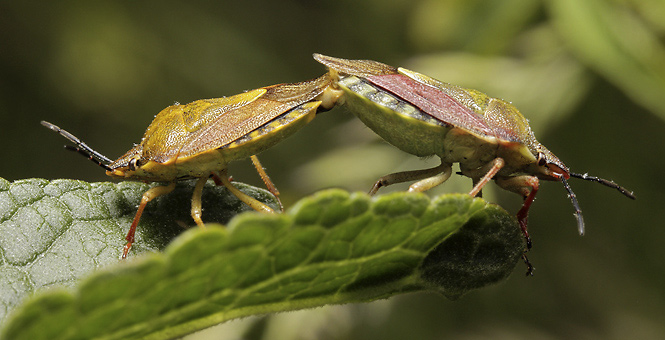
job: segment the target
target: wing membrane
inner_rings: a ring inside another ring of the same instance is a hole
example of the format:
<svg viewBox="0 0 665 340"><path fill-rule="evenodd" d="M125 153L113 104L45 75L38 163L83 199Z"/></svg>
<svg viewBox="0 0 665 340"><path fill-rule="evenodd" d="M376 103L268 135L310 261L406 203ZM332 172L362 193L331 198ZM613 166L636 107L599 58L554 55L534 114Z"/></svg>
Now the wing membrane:
<svg viewBox="0 0 665 340"><path fill-rule="evenodd" d="M206 126L188 136L179 153L179 157L186 157L197 153L222 147L253 131L291 109L306 102L313 100L322 93L330 83L330 79L327 74L319 78L303 82L291 84L281 84L263 88L267 91L259 98L240 107L225 112Z"/></svg>

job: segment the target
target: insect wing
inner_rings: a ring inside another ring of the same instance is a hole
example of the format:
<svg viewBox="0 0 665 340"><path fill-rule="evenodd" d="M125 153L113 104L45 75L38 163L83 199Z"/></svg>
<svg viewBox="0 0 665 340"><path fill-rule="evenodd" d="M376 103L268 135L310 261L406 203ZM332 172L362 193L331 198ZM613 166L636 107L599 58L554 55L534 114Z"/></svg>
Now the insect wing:
<svg viewBox="0 0 665 340"><path fill-rule="evenodd" d="M488 123L483 115L484 110L491 98L481 92L464 89L460 87L444 83L416 72L401 68L397 68L371 60L349 60L314 54L314 58L329 68L334 76L338 73L362 78L385 91L394 95L409 103L425 113L447 125L463 129L482 138L489 138L507 136L512 132L503 130L501 126L495 128Z"/></svg>
<svg viewBox="0 0 665 340"><path fill-rule="evenodd" d="M147 129L139 146L143 157L148 160L152 160L161 163L165 163L182 155L182 147L193 135L219 118L226 116L233 118L232 112L255 101L266 93L266 89L258 89L234 96L220 98L199 100L185 105L173 105L162 110L155 118ZM187 155L195 154L197 150L192 150ZM235 123L230 120L230 124Z"/></svg>
<svg viewBox="0 0 665 340"><path fill-rule="evenodd" d="M478 122L474 120L461 119L460 125L455 126L471 131L496 137L502 142L515 142L525 144L531 144L536 142L526 120L513 105L502 100L490 97L482 92L442 82L417 72L402 68L398 68L400 73L417 82L438 90L444 93L464 108L476 113L478 118L483 119L484 125L474 125ZM461 114L461 118L471 116L470 111L463 114L461 110L449 113L454 115ZM436 92L434 92L430 100L436 101ZM438 118L436 114L431 115ZM487 133L488 128L491 132Z"/></svg>
<svg viewBox="0 0 665 340"><path fill-rule="evenodd" d="M217 98L213 99L199 100L185 106L187 109L182 111L182 119L188 132L194 132L209 125L221 117L228 117L230 120L233 115L232 112L254 102L266 94L267 90L264 88L260 88L229 97ZM229 121L229 125L234 122Z"/></svg>
<svg viewBox="0 0 665 340"><path fill-rule="evenodd" d="M226 111L214 120L189 136L180 151L180 157L198 154L205 151L219 148L231 143L248 134L281 115L302 104L313 100L323 92L331 82L328 74L316 79L294 84L281 84L263 88L266 92L257 99L235 109Z"/></svg>
<svg viewBox="0 0 665 340"><path fill-rule="evenodd" d="M397 68L378 62L370 60L350 60L326 56L316 53L312 55L315 60L323 64L330 69L344 74L351 75L363 78L376 75L380 75L397 74L398 72Z"/></svg>
<svg viewBox="0 0 665 340"><path fill-rule="evenodd" d="M482 136L494 136L494 132L488 125L481 115L463 105L441 90L414 80L404 75L399 74L389 75L373 76L367 77L367 80L373 84L397 96L440 121L452 126L465 129Z"/></svg>

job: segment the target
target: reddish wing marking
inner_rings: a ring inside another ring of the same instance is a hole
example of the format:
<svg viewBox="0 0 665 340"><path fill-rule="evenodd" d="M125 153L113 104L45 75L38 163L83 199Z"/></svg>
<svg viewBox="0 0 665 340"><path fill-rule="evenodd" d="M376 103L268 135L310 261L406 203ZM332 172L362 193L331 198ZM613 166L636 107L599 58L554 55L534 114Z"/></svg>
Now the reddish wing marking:
<svg viewBox="0 0 665 340"><path fill-rule="evenodd" d="M420 83L406 76L399 74L390 75L370 76L367 80L413 105L422 111L443 122L453 126L465 129L484 136L496 136L493 130L487 123L481 115L462 105L456 100L440 90L431 86Z"/></svg>

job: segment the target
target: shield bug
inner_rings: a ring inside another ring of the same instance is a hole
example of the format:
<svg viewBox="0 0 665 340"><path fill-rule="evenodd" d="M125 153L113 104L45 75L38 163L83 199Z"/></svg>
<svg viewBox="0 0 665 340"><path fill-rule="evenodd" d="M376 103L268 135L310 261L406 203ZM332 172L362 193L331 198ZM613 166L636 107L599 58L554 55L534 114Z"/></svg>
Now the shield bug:
<svg viewBox="0 0 665 340"><path fill-rule="evenodd" d="M435 155L441 158L441 165L433 168L389 174L379 179L369 193L375 194L380 187L402 182L418 181L410 186L409 191L424 191L443 183L451 176L453 163L459 163L460 174L472 178L474 186L469 195L478 195L489 180L494 179L498 186L523 196L525 202L516 215L527 243L527 249L532 247L527 228L528 211L539 188L539 180L560 181L567 191L574 207L579 233L584 234L584 221L577 199L567 181L571 177L594 181L618 190L627 197L634 199L634 194L613 182L584 174L573 173L551 152L537 141L527 121L515 107L509 103L477 91L442 82L419 73L369 60L348 60L314 54L314 59L327 66L336 86L345 94L340 100L367 126L389 143L406 152L422 157ZM526 259L530 274L532 268Z"/></svg>
<svg viewBox="0 0 665 340"><path fill-rule="evenodd" d="M253 90L229 97L199 100L184 105L178 104L167 107L157 115L147 129L140 143L114 161L95 151L70 133L50 123L42 121L43 125L57 132L76 145L68 148L86 156L105 169L107 175L115 178L148 182L167 182L168 184L151 188L143 194L135 216L126 237L127 242L122 257L126 257L134 241L135 231L145 206L154 198L171 192L178 180L198 178L192 198L191 215L197 225L203 226L201 203L202 190L207 179L212 175L243 202L258 211L273 212L270 207L243 193L231 184L226 173L226 164L232 161L251 157L268 188L277 193L255 156L293 133L312 120L319 110L332 108L336 91L328 89L332 81L327 74L316 79L299 83L274 85Z"/></svg>

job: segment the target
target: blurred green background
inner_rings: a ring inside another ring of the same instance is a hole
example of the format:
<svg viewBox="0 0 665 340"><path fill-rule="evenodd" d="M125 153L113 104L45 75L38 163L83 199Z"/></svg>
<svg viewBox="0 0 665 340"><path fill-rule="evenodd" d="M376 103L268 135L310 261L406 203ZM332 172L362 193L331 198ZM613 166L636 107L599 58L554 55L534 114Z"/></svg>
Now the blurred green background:
<svg viewBox="0 0 665 340"><path fill-rule="evenodd" d="M70 131L110 158L118 157L138 141L155 114L172 103L235 94L248 89L284 82L294 82L319 76L325 69L310 57L315 52L346 58L372 59L415 70L441 80L477 89L514 103L530 121L538 139L575 171L611 179L635 191L638 200L632 202L614 191L589 182L571 180L585 214L588 235L578 237L569 199L559 183L543 183L529 220L534 247L529 256L536 267L534 278L523 278L524 268L520 265L508 281L452 302L431 294L413 294L365 305L333 307L234 322L194 335L190 339L474 339L478 338L509 339L644 339L665 338L665 214L662 209L665 159L665 2L658 0L512 0L502 1L464 0L278 1L274 0L202 2L154 1L129 2L45 1L0 2L0 176L10 180L33 177L107 181L102 169L61 147L66 141L38 124L46 119ZM391 172L437 165L437 160L412 157L384 143L343 108L324 113L297 134L260 156L288 206L304 195L331 186L366 192L378 177ZM491 184L484 197L516 212L522 202L519 196L493 189ZM231 164L230 172L235 179L262 186L248 161ZM456 177L430 194L468 191L470 179ZM385 190L404 190L405 185Z"/></svg>

